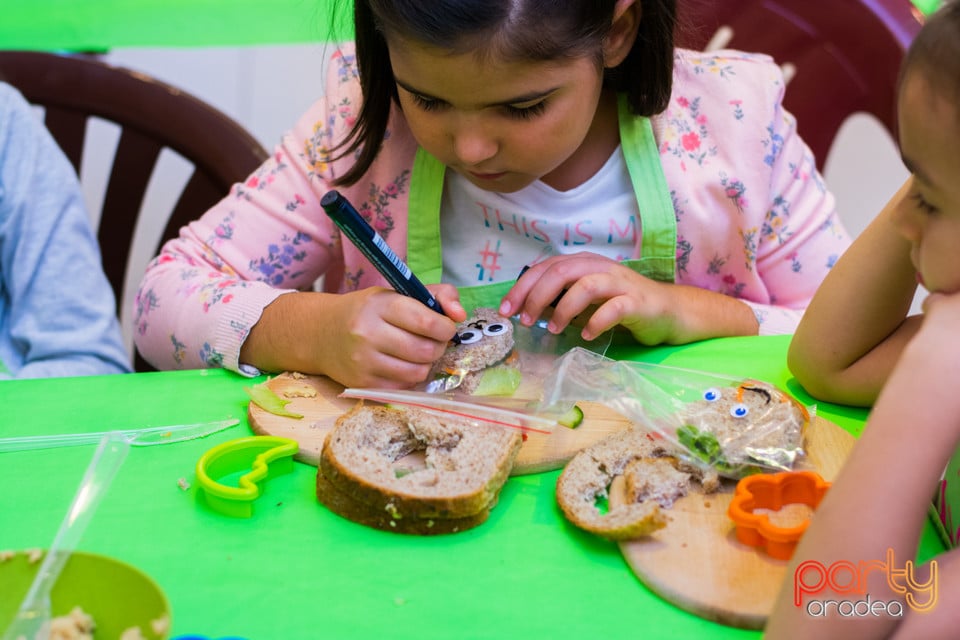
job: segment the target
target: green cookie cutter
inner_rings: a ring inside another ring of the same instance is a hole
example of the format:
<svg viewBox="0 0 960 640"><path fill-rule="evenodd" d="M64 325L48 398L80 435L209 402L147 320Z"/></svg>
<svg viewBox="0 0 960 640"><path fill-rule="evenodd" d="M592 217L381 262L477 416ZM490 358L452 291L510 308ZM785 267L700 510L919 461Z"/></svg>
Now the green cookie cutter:
<svg viewBox="0 0 960 640"><path fill-rule="evenodd" d="M295 440L276 436L251 436L227 441L208 450L198 461L196 471L199 486L209 506L225 515L244 518L253 516L253 502L261 495L261 484L274 477L288 473L293 469L293 455L298 452L299 446ZM248 471L238 478L236 486L224 484L220 480L244 471Z"/></svg>

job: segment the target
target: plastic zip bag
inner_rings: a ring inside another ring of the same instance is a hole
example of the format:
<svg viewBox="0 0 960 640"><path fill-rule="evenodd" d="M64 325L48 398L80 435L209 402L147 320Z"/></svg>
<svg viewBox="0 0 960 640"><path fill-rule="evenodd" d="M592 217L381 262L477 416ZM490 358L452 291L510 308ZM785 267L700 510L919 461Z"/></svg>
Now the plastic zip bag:
<svg viewBox="0 0 960 640"><path fill-rule="evenodd" d="M792 470L804 456L803 439L813 411L773 385L759 380L736 378L722 374L638 362L616 361L582 349L573 349L557 361L557 366L543 385L543 412L562 412L576 401L592 401L602 403L625 416L637 426L661 437L689 462L713 467L721 475L735 479L758 472Z"/></svg>

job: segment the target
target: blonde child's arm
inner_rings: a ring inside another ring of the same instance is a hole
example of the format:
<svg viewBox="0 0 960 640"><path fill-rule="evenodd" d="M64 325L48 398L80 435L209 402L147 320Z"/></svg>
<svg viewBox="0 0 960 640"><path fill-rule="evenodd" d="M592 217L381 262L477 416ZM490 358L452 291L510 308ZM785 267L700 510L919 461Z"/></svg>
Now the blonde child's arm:
<svg viewBox="0 0 960 640"><path fill-rule="evenodd" d="M960 396L957 392L957 381L960 377L960 343L955 339L960 322L960 293L949 296L931 296L923 326L905 349L876 404L863 435L815 515L787 569L785 581L766 632L768 638L855 638L888 637L899 619L889 616L845 617L838 615L822 618L810 616L802 603L799 608L795 603L795 571L803 561L816 561L828 567L835 562L885 562L892 549L896 569L904 569L904 562L914 559L927 511L944 466L960 442ZM956 595L939 588L940 603L931 612L917 615L905 604L904 637L931 637L929 630L949 620L957 606L945 602ZM886 574L878 570L870 578L866 589L873 601L899 597L887 587ZM940 584L959 584L960 566L950 554L939 575ZM813 597L862 600L865 594L839 594L828 591ZM926 581L925 569L917 568L919 582ZM917 598L920 605L927 602L928 593Z"/></svg>
<svg viewBox="0 0 960 640"><path fill-rule="evenodd" d="M916 331L920 318L906 319L917 285L916 274L909 257L909 244L893 227L891 219L897 207L912 205L905 200L909 185L909 180L894 196L879 215L840 258L817 291L796 331L789 350L788 361L791 372L811 395L826 401L866 406L873 403L905 344Z"/></svg>

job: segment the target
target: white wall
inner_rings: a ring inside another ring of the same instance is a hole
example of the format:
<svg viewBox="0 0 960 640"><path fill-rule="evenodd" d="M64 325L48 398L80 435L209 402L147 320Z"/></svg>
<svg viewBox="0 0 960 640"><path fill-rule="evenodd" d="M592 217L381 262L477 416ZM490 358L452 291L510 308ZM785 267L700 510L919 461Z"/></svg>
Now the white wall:
<svg viewBox="0 0 960 640"><path fill-rule="evenodd" d="M246 126L265 148L271 150L281 136L323 91L322 71L325 67L323 45L295 45L266 47L182 49L116 49L104 57L111 63L140 70L180 87L212 104ZM830 154L823 165L825 177L836 198L841 217L852 234L858 234L907 177L893 140L879 122L867 115L856 115L844 125ZM166 174L153 183L148 198L161 201L168 186L186 180L186 168L171 158ZM100 170L97 159L85 159L84 182L92 210L99 211ZM138 275L128 287L123 304L123 322L128 345L132 344L130 314ZM155 225L146 225L138 231L139 242L160 234L163 222L158 220ZM141 255L129 274L141 273L151 255Z"/></svg>

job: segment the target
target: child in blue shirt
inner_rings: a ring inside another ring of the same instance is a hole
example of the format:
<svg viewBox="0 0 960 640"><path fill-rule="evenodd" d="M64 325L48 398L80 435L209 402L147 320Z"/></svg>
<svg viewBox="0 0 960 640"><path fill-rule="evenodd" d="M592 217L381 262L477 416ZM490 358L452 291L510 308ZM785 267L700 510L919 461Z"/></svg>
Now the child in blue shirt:
<svg viewBox="0 0 960 640"><path fill-rule="evenodd" d="M10 85L0 82L0 379L92 375L130 372L130 359L121 339L113 292L103 272L97 241L92 231L76 174L71 164L22 95Z"/></svg>

